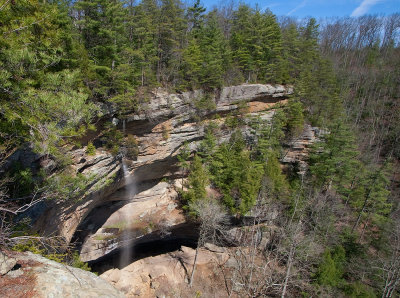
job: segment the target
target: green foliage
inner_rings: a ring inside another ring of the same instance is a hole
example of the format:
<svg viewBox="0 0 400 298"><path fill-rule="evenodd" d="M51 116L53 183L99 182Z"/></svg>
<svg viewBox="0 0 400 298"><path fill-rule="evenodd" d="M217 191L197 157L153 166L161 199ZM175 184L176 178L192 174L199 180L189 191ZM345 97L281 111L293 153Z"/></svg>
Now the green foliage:
<svg viewBox="0 0 400 298"><path fill-rule="evenodd" d="M89 142L86 149L86 153L89 155L95 155L96 153L96 148L93 144L92 142Z"/></svg>
<svg viewBox="0 0 400 298"><path fill-rule="evenodd" d="M265 152L272 150L270 149L276 150L281 148L281 142L285 136L284 129L286 125L287 121L287 117L282 110L277 110L274 114L272 119L271 124L265 123L261 123L261 119L257 121L255 129L257 134L259 134L257 149L262 159L265 159Z"/></svg>
<svg viewBox="0 0 400 298"><path fill-rule="evenodd" d="M105 130L102 137L102 141L106 143L105 145L107 149L111 150L112 155L116 155L119 153L121 144L122 145L124 145L123 135L122 132L117 129L113 124L109 123L105 128Z"/></svg>
<svg viewBox="0 0 400 298"><path fill-rule="evenodd" d="M215 109L217 107L213 98L210 94L206 94L205 96L200 97L200 98L195 100L194 103L195 108L201 112L206 111L211 111Z"/></svg>
<svg viewBox="0 0 400 298"><path fill-rule="evenodd" d="M215 126L212 122L208 127L205 128L205 133L204 138L200 144L200 146L198 150L198 153L202 158L205 162L209 162L215 150L216 144L217 144L217 140L215 136L215 132L217 129L216 124Z"/></svg>
<svg viewBox="0 0 400 298"><path fill-rule="evenodd" d="M77 251L75 251L72 255L72 257L70 261L69 260L69 265L73 267L81 269L87 271L91 271L91 269L88 265L87 263L81 261L80 258L80 257Z"/></svg>
<svg viewBox="0 0 400 298"><path fill-rule="evenodd" d="M138 143L135 137L134 136L129 134L125 139L125 145L126 153L126 157L135 161L139 153Z"/></svg>
<svg viewBox="0 0 400 298"><path fill-rule="evenodd" d="M287 118L287 128L290 135L295 137L299 135L303 130L304 125L303 106L300 101L291 99L288 104L286 112Z"/></svg>
<svg viewBox="0 0 400 298"><path fill-rule="evenodd" d="M239 67L248 81L259 81L263 82L267 80L280 82L283 79L279 71L282 47L281 38L281 33L275 17L269 10L263 13L257 9L255 10L244 4L240 4L238 10L234 12L231 37L230 42L233 60Z"/></svg>
<svg viewBox="0 0 400 298"><path fill-rule="evenodd" d="M355 229L361 222L361 220L371 220L372 224L379 226L383 225L388 220L388 216L391 210L392 204L387 200L390 193L388 189L389 181L388 177L391 173L391 169L390 163L385 163L385 164L377 168L366 171L364 175L360 179L359 183L354 188L349 195L350 204L354 207L358 214L358 218L354 226Z"/></svg>
<svg viewBox="0 0 400 298"><path fill-rule="evenodd" d="M2 21L0 32L0 85L5 86L1 90L1 103L2 107L0 127L13 127L2 132L6 135L11 133L33 143L37 151L44 154L55 153L57 144L61 138L75 136L83 133L82 125L89 122L95 110L95 106L87 102L87 93L81 82L81 72L78 66L82 59L79 47L71 33L70 20L56 4L37 1L29 1L25 0L6 4L0 13ZM72 49L72 45L77 47Z"/></svg>
<svg viewBox="0 0 400 298"><path fill-rule="evenodd" d="M346 255L349 259L355 257L361 257L365 255L365 248L358 240L358 235L350 230L351 229L345 228L342 232L340 236L341 245L345 250Z"/></svg>
<svg viewBox="0 0 400 298"><path fill-rule="evenodd" d="M265 174L264 181L264 186L266 189L268 197L282 200L286 196L289 189L288 183L285 176L282 172L281 165L279 161L277 152L272 150L268 150L268 151L264 153L264 176Z"/></svg>
<svg viewBox="0 0 400 298"><path fill-rule="evenodd" d="M188 177L187 186L187 191L183 192L182 194L185 204L188 205L192 202L203 200L207 197L206 187L209 183L209 178L205 168L204 167L201 158L197 155L195 155L192 162L190 166L190 173Z"/></svg>
<svg viewBox="0 0 400 298"><path fill-rule="evenodd" d="M342 275L343 277L343 267L346 257L344 247L338 246L332 251L328 249L323 253L322 261L319 266L315 277L318 284L323 285L331 286L332 287L336 287L340 286L343 282Z"/></svg>
<svg viewBox="0 0 400 298"><path fill-rule="evenodd" d="M21 197L25 196L29 194L33 191L35 184L33 177L32 172L30 168L23 168L21 164L17 162L13 164L9 174L11 179L11 182L8 188L10 193L13 197Z"/></svg>
<svg viewBox="0 0 400 298"><path fill-rule="evenodd" d="M316 144L313 152L310 157L310 169L312 174L315 175L315 183L320 186L329 187L332 182L337 182L337 187L341 188L349 184L359 170L360 164L357 159L359 153L356 148L354 140L354 136L348 127L343 122L338 122L332 126L331 131L323 136L323 141Z"/></svg>
<svg viewBox="0 0 400 298"><path fill-rule="evenodd" d="M355 283L350 283L345 286L343 290L343 291L346 295L346 297L355 298L373 298L377 297L377 296L372 289L368 286L360 282L353 282Z"/></svg>
<svg viewBox="0 0 400 298"><path fill-rule="evenodd" d="M177 157L179 164L179 166L184 170L188 169L189 167L189 163L188 161L191 153L190 151L187 143L184 143L180 150L179 155L178 153Z"/></svg>
<svg viewBox="0 0 400 298"><path fill-rule="evenodd" d="M212 175L212 183L223 193L223 201L233 214L244 215L254 206L261 183L262 172L262 165L256 162L251 160L249 151L245 150L245 144L240 132L236 131L228 144L223 144L219 146L213 155L210 164L210 171Z"/></svg>
<svg viewBox="0 0 400 298"><path fill-rule="evenodd" d="M58 252L56 248L48 246L48 247L44 246L42 242L37 238L34 237L37 235L31 235L30 234L31 238L23 241L21 241L12 248L13 250L21 252L25 252L27 251L44 256L46 258L54 261L60 263L68 265L73 267L83 269L81 270L91 271L91 269L87 263L81 261L79 255L77 251L69 252Z"/></svg>
<svg viewBox="0 0 400 298"><path fill-rule="evenodd" d="M66 171L59 173L54 175L48 178L46 182L46 195L47 199L66 200L70 200L79 199L85 192L89 184L95 179L95 175L87 176L79 172L76 176L70 174Z"/></svg>

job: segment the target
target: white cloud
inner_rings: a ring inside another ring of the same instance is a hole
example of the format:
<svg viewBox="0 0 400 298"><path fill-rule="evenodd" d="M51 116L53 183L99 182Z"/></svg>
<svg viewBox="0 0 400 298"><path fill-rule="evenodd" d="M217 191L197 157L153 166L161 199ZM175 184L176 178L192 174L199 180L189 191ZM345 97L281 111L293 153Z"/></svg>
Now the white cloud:
<svg viewBox="0 0 400 298"><path fill-rule="evenodd" d="M363 0L361 4L352 12L351 17L358 17L363 15L367 13L370 9L373 6L379 2L381 2L384 0Z"/></svg>
<svg viewBox="0 0 400 298"><path fill-rule="evenodd" d="M300 4L287 13L287 16L289 16L298 10L302 8L307 4L307 0L303 0Z"/></svg>

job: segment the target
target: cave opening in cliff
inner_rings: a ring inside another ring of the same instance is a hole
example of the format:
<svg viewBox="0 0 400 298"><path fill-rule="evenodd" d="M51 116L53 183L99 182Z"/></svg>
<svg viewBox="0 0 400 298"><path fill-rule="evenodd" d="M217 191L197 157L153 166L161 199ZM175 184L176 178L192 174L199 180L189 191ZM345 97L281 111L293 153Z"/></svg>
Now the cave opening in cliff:
<svg viewBox="0 0 400 298"><path fill-rule="evenodd" d="M157 256L163 254L170 253L179 250L183 246L194 248L197 246L197 238L185 238L167 237L165 238L142 243L133 243L124 247L119 248L108 254L95 260L88 262L93 272L100 274L108 270L115 268L121 269L131 264L136 261L149 257Z"/></svg>

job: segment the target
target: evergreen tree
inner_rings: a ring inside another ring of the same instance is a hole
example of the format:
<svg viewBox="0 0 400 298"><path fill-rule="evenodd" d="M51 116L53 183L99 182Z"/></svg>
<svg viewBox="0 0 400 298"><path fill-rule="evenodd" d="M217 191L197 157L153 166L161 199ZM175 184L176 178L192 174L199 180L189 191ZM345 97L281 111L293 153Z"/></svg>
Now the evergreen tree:
<svg viewBox="0 0 400 298"><path fill-rule="evenodd" d="M145 0L136 6L132 4L128 7L127 27L128 37L128 46L126 50L126 53L130 62L131 71L133 71L133 81L135 86L152 86L156 84L156 73L158 57L157 58L158 30L158 26L160 11L155 0Z"/></svg>
<svg viewBox="0 0 400 298"><path fill-rule="evenodd" d="M158 82L171 83L176 86L179 75L179 71L181 59L181 51L183 47L184 36L187 28L185 23L184 14L180 0L161 0L160 17L158 24L158 37L157 54L158 58L157 63L157 76Z"/></svg>
<svg viewBox="0 0 400 298"><path fill-rule="evenodd" d="M196 35L197 31L201 29L203 27L205 16L204 12L205 13L206 9L200 4L200 0L196 0L193 5L187 9L188 28L189 32L193 31L193 34L196 38Z"/></svg>
<svg viewBox="0 0 400 298"><path fill-rule="evenodd" d="M354 137L350 130L343 122L339 121L332 128L330 132L323 136L324 141L316 144L314 153L311 154L310 159L310 169L315 178L316 185L326 188L330 188L335 181L335 187L342 187L349 184L354 177L359 168L359 163L357 159L359 154L355 146Z"/></svg>
<svg viewBox="0 0 400 298"><path fill-rule="evenodd" d="M206 188L209 183L208 175L202 163L201 158L197 155L195 155L192 162L190 166L190 173L188 177L187 187L187 191L183 193L183 197L189 206L192 203L206 199L207 195Z"/></svg>
<svg viewBox="0 0 400 298"><path fill-rule="evenodd" d="M71 25L67 22L65 11L61 9L55 4L50 4L39 1L13 1L7 3L0 12L2 23L0 30L0 68L1 100L0 120L1 136L7 138L13 134L13 138L23 141L30 140L35 145L35 149L44 154L58 154L56 146L62 137L72 137L84 132L84 124L89 122L95 109L93 105L86 102L87 94L83 88L81 74L78 63L85 57L79 57L80 52L85 52L77 46L78 52L71 48L76 42L71 34Z"/></svg>
<svg viewBox="0 0 400 298"><path fill-rule="evenodd" d="M282 31L282 45L283 49L282 74L282 83L293 83L298 76L302 68L301 57L300 38L299 34L296 24L292 23Z"/></svg>
<svg viewBox="0 0 400 298"><path fill-rule="evenodd" d="M212 183L223 193L223 202L235 215L245 215L254 205L261 185L262 169L262 165L256 162L251 160L249 151L245 150L243 138L238 132L233 134L229 144L223 144L218 148L213 156L210 166L210 171L212 175Z"/></svg>
<svg viewBox="0 0 400 298"><path fill-rule="evenodd" d="M389 182L388 177L390 173L390 165L388 162L380 167L366 172L366 174L354 190L354 191L350 193L350 201L352 205L356 210L357 214L357 218L353 226L353 232L364 219L367 225L369 220L375 225L380 225L387 221L390 210L392 206L388 200L390 192L388 189Z"/></svg>
<svg viewBox="0 0 400 298"><path fill-rule="evenodd" d="M240 67L248 81L282 81L283 75L280 70L283 64L282 57L282 52L281 35L279 26L274 15L269 10L262 14L258 9L254 10L247 5L241 4L233 16L232 34L230 42L232 50L233 59Z"/></svg>
<svg viewBox="0 0 400 298"><path fill-rule="evenodd" d="M93 91L95 96L108 100L117 94L125 92L126 86L120 81L125 79L118 76L121 72L116 70L117 66L121 63L121 53L126 43L126 38L124 22L126 12L120 0L96 0L92 1L86 0L80 0L74 3L78 16L77 24L81 33L86 48L92 61L95 74L94 81L88 83Z"/></svg>
<svg viewBox="0 0 400 298"><path fill-rule="evenodd" d="M301 102L297 100L293 99L290 99L287 108L286 112L287 116L287 128L289 132L289 134L293 137L297 137L303 131L304 125L303 106Z"/></svg>

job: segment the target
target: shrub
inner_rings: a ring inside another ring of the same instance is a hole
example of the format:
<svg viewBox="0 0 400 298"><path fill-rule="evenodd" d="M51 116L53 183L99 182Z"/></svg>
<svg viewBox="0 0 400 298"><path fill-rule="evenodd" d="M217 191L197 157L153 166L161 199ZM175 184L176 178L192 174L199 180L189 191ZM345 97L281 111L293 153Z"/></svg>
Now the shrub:
<svg viewBox="0 0 400 298"><path fill-rule="evenodd" d="M322 285L326 285L334 287L340 286L343 281L342 277L343 275L343 264L345 260L345 251L342 246L338 246L332 251L328 249L323 253L323 259L318 268L316 275L317 283Z"/></svg>
<svg viewBox="0 0 400 298"><path fill-rule="evenodd" d="M95 155L96 153L96 149L92 142L89 142L87 146L87 147L86 151L87 155Z"/></svg>
<svg viewBox="0 0 400 298"><path fill-rule="evenodd" d="M138 144L138 143L136 139L133 135L128 135L126 138L125 142L126 152L126 157L130 159L136 160L136 159L139 153Z"/></svg>
<svg viewBox="0 0 400 298"><path fill-rule="evenodd" d="M169 132L167 126L163 125L162 128L162 136L165 141L168 140L169 136Z"/></svg>

